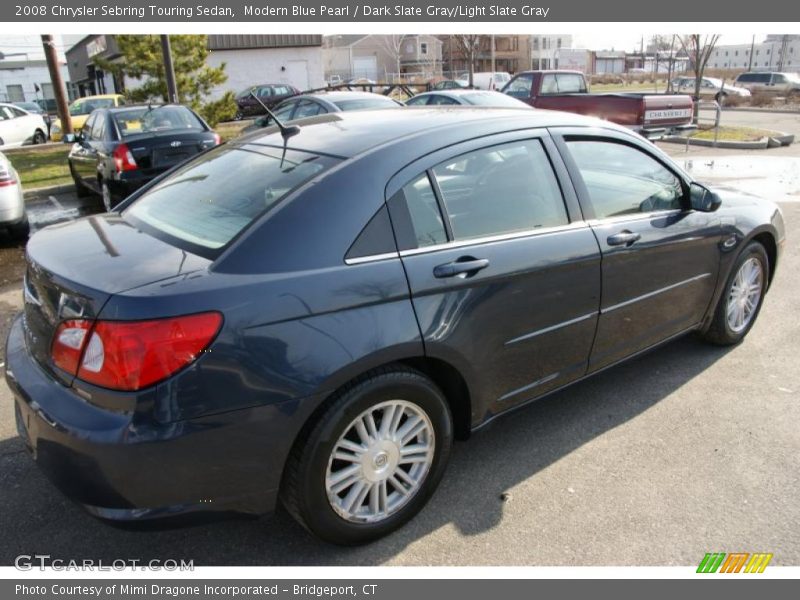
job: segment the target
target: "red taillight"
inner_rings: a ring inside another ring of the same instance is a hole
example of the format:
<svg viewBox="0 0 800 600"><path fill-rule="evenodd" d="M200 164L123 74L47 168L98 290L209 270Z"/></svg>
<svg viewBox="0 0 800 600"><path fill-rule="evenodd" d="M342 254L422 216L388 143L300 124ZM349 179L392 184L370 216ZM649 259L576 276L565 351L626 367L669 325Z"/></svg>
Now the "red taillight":
<svg viewBox="0 0 800 600"><path fill-rule="evenodd" d="M4 168L0 167L0 187L4 187L16 185L17 181L12 175L10 171Z"/></svg>
<svg viewBox="0 0 800 600"><path fill-rule="evenodd" d="M92 325L92 321L80 320L68 320L61 323L58 327L51 346L51 356L55 365L73 375L77 372L82 352Z"/></svg>
<svg viewBox="0 0 800 600"><path fill-rule="evenodd" d="M134 158L129 148L125 143L122 143L117 146L113 152L113 156L116 172L122 172L136 170L138 167Z"/></svg>
<svg viewBox="0 0 800 600"><path fill-rule="evenodd" d="M59 326L53 343L52 356L55 364L86 382L111 389L131 391L149 386L168 377L195 361L214 339L222 324L222 317L220 313L212 312L179 317L146 321L98 321L93 324L89 321L78 320L66 321Z"/></svg>

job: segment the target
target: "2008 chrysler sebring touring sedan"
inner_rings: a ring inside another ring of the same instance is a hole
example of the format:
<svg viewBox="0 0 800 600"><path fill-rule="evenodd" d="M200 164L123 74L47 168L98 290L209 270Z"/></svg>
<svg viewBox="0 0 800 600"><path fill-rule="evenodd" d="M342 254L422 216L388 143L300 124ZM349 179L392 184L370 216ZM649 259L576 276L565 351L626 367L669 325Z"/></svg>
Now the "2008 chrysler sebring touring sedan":
<svg viewBox="0 0 800 600"><path fill-rule="evenodd" d="M303 525L324 539L343 544L364 543L398 528L422 508L442 477L452 443L499 415L673 338L694 330L716 344L736 344L753 326L785 243L782 216L776 205L754 197L713 192L695 182L652 144L613 124L558 112L505 109L424 109L328 114L293 130L268 128L201 154L135 193L114 212L48 228L34 235L28 245L24 312L13 324L7 343L7 380L14 394L19 432L41 467L63 491L102 519L131 520L202 510L264 513L280 500Z"/></svg>

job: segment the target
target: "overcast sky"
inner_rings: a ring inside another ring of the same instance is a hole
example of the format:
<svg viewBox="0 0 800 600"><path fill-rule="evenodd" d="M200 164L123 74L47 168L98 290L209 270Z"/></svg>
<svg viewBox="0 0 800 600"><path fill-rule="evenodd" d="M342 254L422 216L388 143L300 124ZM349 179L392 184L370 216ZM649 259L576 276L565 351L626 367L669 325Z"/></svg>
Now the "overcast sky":
<svg viewBox="0 0 800 600"><path fill-rule="evenodd" d="M646 32L632 32L616 31L612 34L600 31L593 33L579 33L573 34L573 48L586 48L596 50L620 50L631 51L639 49L642 37L644 34L644 44L646 48L649 39L655 34L668 35L657 30ZM723 34L717 44L742 44L751 43L753 34L737 34ZM756 43L763 41L765 34L756 35Z"/></svg>

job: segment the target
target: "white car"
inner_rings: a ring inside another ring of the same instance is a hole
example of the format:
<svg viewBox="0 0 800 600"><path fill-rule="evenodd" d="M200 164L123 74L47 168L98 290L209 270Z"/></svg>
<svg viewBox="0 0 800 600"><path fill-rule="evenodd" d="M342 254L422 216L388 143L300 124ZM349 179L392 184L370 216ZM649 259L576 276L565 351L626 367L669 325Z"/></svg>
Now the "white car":
<svg viewBox="0 0 800 600"><path fill-rule="evenodd" d="M6 103L0 103L0 146L8 148L17 147L26 144L41 144L46 142L48 128L42 116L31 113L15 105Z"/></svg>
<svg viewBox="0 0 800 600"><path fill-rule="evenodd" d="M18 174L5 155L0 152L0 228L5 227L14 239L26 239L29 232L29 224L25 208L22 188Z"/></svg>
<svg viewBox="0 0 800 600"><path fill-rule="evenodd" d="M510 73L505 72L477 72L473 74L473 88L483 90L493 90L500 91L511 79ZM457 80L462 87L469 87L469 75L467 74Z"/></svg>
<svg viewBox="0 0 800 600"><path fill-rule="evenodd" d="M717 102L724 101L726 96L733 97L750 97L751 93L748 89L725 82L720 79L708 77L703 77L701 81L700 92L700 98L713 97ZM673 92L694 95L696 82L694 77L679 77L673 81Z"/></svg>

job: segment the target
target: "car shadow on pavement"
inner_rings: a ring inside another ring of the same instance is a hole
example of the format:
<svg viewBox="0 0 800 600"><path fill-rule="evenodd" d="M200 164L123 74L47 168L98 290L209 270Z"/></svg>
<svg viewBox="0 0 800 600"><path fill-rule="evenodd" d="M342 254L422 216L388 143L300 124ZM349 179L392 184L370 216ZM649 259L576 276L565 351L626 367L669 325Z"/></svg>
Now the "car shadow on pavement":
<svg viewBox="0 0 800 600"><path fill-rule="evenodd" d="M691 335L541 400L508 416L497 419L490 427L455 445L450 464L437 493L417 517L396 533L362 548L341 548L320 542L295 523L284 511L258 519L223 519L187 527L120 529L95 520L65 498L40 473L18 439L0 441L0 532L0 564L13 564L17 555L41 553L63 560L101 559L105 564L118 559L160 559L193 560L195 565L369 565L386 563L413 543L443 527L454 527L467 537L495 528L503 520L508 491L522 482L535 485L540 473L550 465L594 439L640 415L686 384L725 355L727 349L711 346ZM1 414L12 414L6 406ZM619 494L624 494L624 479Z"/></svg>

